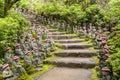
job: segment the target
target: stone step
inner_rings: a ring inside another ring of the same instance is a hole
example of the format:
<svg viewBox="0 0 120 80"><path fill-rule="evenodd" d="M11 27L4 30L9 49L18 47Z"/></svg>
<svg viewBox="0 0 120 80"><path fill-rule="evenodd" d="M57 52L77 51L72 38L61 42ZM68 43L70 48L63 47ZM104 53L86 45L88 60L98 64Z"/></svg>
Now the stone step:
<svg viewBox="0 0 120 80"><path fill-rule="evenodd" d="M52 35L60 35L67 34L65 32L52 32Z"/></svg>
<svg viewBox="0 0 120 80"><path fill-rule="evenodd" d="M75 43L62 43L60 44L61 48L66 49L83 49L92 47L92 45L88 44Z"/></svg>
<svg viewBox="0 0 120 80"><path fill-rule="evenodd" d="M63 51L55 52L55 55L62 57L89 57L96 56L98 54L96 53L100 51L97 50L61 50Z"/></svg>
<svg viewBox="0 0 120 80"><path fill-rule="evenodd" d="M65 39L71 39L77 37L73 35L53 35L52 38L56 40Z"/></svg>
<svg viewBox="0 0 120 80"><path fill-rule="evenodd" d="M51 32L56 32L58 30L56 29L48 29L50 33Z"/></svg>
<svg viewBox="0 0 120 80"><path fill-rule="evenodd" d="M54 58L50 60L46 60L45 62L56 65L60 67L66 67L79 68L91 68L95 67L95 60L91 58L79 58L70 57L66 58Z"/></svg>
<svg viewBox="0 0 120 80"><path fill-rule="evenodd" d="M59 67L55 67L55 68L49 70L40 76L34 79L35 80L92 80L91 77L92 71L87 69L75 68L76 69L72 68L61 67L63 68Z"/></svg>
<svg viewBox="0 0 120 80"><path fill-rule="evenodd" d="M65 39L61 40L55 40L55 42L64 43L78 43L83 41L84 40L76 39Z"/></svg>

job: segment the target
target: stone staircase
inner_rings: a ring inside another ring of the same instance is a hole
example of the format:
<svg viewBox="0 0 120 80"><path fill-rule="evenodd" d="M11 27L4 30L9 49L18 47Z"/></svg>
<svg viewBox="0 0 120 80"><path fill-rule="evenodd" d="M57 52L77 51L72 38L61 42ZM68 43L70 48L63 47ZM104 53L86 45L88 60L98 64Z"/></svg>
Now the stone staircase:
<svg viewBox="0 0 120 80"><path fill-rule="evenodd" d="M94 47L93 46L89 44L85 43L81 43L84 41L85 41L85 40L77 38L77 36L75 35L67 34L64 32L59 32L55 29L49 29L49 31L53 33L53 38L57 44L58 43L59 43L61 48L63 49L60 51L55 52L55 55L59 57L55 57L50 60L47 60L44 62L56 65L56 67L52 69L40 76L38 80L92 80L91 77L92 73L91 69L95 67L96 64L94 59L92 57L97 55L98 50L91 50L90 48Z"/></svg>

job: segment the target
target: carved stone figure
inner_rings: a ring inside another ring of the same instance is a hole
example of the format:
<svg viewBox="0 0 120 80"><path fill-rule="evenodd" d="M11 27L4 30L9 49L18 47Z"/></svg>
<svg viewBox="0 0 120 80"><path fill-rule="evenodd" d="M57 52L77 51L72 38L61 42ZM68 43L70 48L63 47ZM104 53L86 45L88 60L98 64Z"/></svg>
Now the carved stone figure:
<svg viewBox="0 0 120 80"><path fill-rule="evenodd" d="M22 59L24 55L24 52L23 52L19 43L17 43L16 46L15 53L18 54Z"/></svg>
<svg viewBox="0 0 120 80"><path fill-rule="evenodd" d="M32 61L29 55L31 53L29 52L31 51L27 50L26 49L24 57L24 61L25 65L30 67L31 65L32 67Z"/></svg>
<svg viewBox="0 0 120 80"><path fill-rule="evenodd" d="M5 57L5 62L9 64L12 64L13 60L12 61L13 56L12 51L10 47L8 47L4 57Z"/></svg>
<svg viewBox="0 0 120 80"><path fill-rule="evenodd" d="M10 69L9 64L4 64L2 68L3 69L2 76L3 74L3 79L6 80L15 80L14 77L13 73Z"/></svg>
<svg viewBox="0 0 120 80"><path fill-rule="evenodd" d="M34 48L33 51L33 65L34 63L35 67L39 67L39 69L42 68L42 64L43 66L41 56L42 54L39 53L38 48Z"/></svg>
<svg viewBox="0 0 120 80"><path fill-rule="evenodd" d="M14 58L14 63L13 63L16 70L14 74L19 77L20 76L25 72L25 70L22 66L22 64L21 64L18 56L14 56L13 60Z"/></svg>
<svg viewBox="0 0 120 80"><path fill-rule="evenodd" d="M32 38L31 45L30 47L33 49L35 47L39 48L38 47L38 46L37 42L35 38Z"/></svg>

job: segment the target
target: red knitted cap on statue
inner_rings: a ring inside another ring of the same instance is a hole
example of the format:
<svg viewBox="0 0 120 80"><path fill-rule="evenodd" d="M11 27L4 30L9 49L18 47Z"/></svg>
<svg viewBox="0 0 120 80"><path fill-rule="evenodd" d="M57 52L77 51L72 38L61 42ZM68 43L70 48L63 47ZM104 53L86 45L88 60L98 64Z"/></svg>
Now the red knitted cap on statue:
<svg viewBox="0 0 120 80"><path fill-rule="evenodd" d="M102 41L101 44L107 44L107 41Z"/></svg>
<svg viewBox="0 0 120 80"><path fill-rule="evenodd" d="M109 46L106 45L102 48L109 50Z"/></svg>
<svg viewBox="0 0 120 80"><path fill-rule="evenodd" d="M105 53L109 53L109 50L105 49L104 50Z"/></svg>
<svg viewBox="0 0 120 80"><path fill-rule="evenodd" d="M95 32L95 35L99 35L99 33L97 32Z"/></svg>
<svg viewBox="0 0 120 80"><path fill-rule="evenodd" d="M23 43L27 44L30 43L26 41Z"/></svg>
<svg viewBox="0 0 120 80"><path fill-rule="evenodd" d="M5 69L10 66L8 65L10 64L4 64L2 68Z"/></svg>
<svg viewBox="0 0 120 80"><path fill-rule="evenodd" d="M33 49L34 51L38 50L38 48L34 47Z"/></svg>
<svg viewBox="0 0 120 80"><path fill-rule="evenodd" d="M18 60L20 58L18 56L14 56L14 60Z"/></svg>
<svg viewBox="0 0 120 80"><path fill-rule="evenodd" d="M18 44L17 42L16 47L20 46L19 42Z"/></svg>
<svg viewBox="0 0 120 80"><path fill-rule="evenodd" d="M31 52L28 50L26 50L25 54L29 54Z"/></svg>
<svg viewBox="0 0 120 80"><path fill-rule="evenodd" d="M102 70L104 72L110 72L110 69L107 67L103 67Z"/></svg>
<svg viewBox="0 0 120 80"><path fill-rule="evenodd" d="M107 54L104 55L108 58L109 56L108 52Z"/></svg>
<svg viewBox="0 0 120 80"><path fill-rule="evenodd" d="M7 47L7 50L11 50L11 48L9 47Z"/></svg>
<svg viewBox="0 0 120 80"><path fill-rule="evenodd" d="M32 38L32 41L36 39L34 38Z"/></svg>

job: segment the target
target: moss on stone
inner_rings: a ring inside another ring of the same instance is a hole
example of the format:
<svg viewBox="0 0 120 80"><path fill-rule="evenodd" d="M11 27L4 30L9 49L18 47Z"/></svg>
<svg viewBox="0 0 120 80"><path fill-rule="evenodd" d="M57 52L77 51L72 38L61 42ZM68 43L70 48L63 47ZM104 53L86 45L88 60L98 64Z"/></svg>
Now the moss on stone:
<svg viewBox="0 0 120 80"><path fill-rule="evenodd" d="M98 80L97 73L95 69L90 70L92 71L91 80Z"/></svg>
<svg viewBox="0 0 120 80"><path fill-rule="evenodd" d="M39 71L28 76L30 77L26 80L33 80L39 76L44 73L50 69L54 67L55 66L50 64L47 64L43 65L43 70L41 71Z"/></svg>
<svg viewBox="0 0 120 80"><path fill-rule="evenodd" d="M3 80L2 74L0 74L0 80Z"/></svg>

